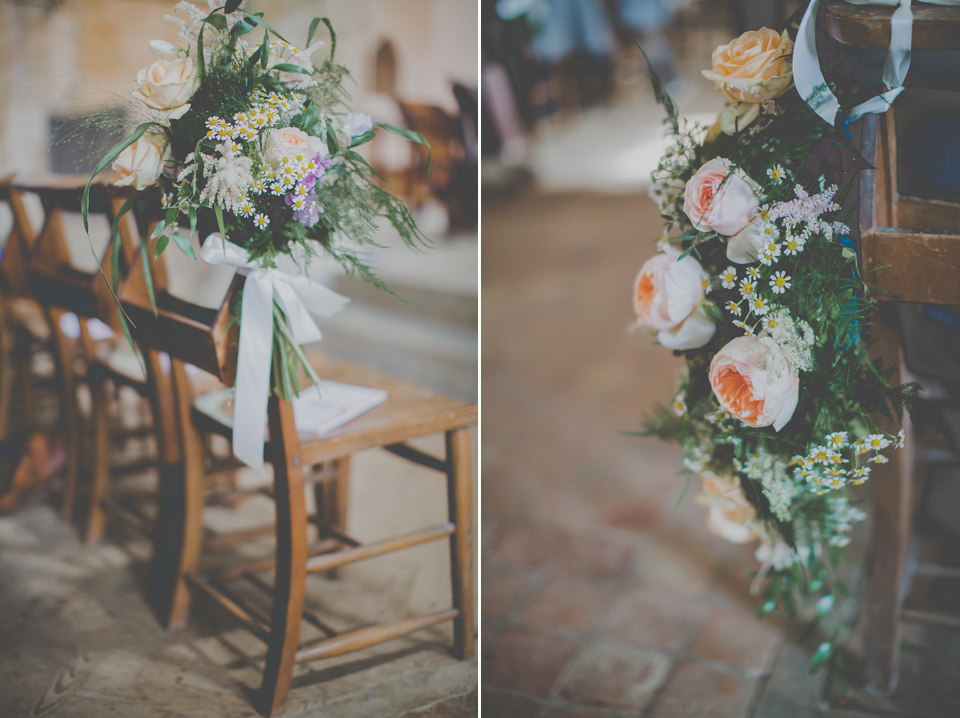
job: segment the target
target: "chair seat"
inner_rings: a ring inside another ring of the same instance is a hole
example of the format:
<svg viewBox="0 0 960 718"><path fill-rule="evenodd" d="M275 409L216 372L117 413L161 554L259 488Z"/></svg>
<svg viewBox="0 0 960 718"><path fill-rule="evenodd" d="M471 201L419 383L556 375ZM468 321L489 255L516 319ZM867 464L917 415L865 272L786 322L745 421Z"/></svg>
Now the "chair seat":
<svg viewBox="0 0 960 718"><path fill-rule="evenodd" d="M324 380L382 390L388 395L385 401L320 437L301 432L301 456L305 464L315 464L346 456L358 450L397 443L416 436L467 426L477 422L477 406L436 394L428 390L349 363L316 366L317 374ZM232 438L232 409L229 404L231 389L200 396L194 404L194 420L204 429Z"/></svg>
<svg viewBox="0 0 960 718"><path fill-rule="evenodd" d="M51 336L50 329L41 306L34 300L22 297L8 298L11 318L15 325L24 329L31 338L39 342L47 342Z"/></svg>

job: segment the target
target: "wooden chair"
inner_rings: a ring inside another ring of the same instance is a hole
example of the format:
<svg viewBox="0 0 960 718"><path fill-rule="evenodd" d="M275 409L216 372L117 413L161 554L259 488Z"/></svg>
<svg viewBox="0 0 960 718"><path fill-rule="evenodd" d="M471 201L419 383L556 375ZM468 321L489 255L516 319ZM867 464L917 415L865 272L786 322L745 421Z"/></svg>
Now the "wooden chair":
<svg viewBox="0 0 960 718"><path fill-rule="evenodd" d="M861 152L876 169L862 172L860 183L860 235L858 251L863 276L879 300L952 305L960 305L960 203L909 196L899 190L895 108L880 117L869 115L863 121ZM866 649L866 676L869 688L881 693L891 693L897 685L901 621L957 626L959 617L913 608L909 592L912 574L960 578L959 570L921 563L909 571L908 556L914 513L914 499L924 466L909 415L902 421L906 436L904 450L894 453L889 464L875 466L872 480L874 525L871 542L870 583L865 603L868 625ZM960 8L913 4L913 64L905 84L960 92L960 77L942 73L922 74L922 50L960 49ZM853 48L887 48L890 35L891 7L857 6L831 0L826 6L826 28L833 39ZM878 353L899 369L893 383L912 379L904 366L900 338L894 326L879 315L874 321ZM900 107L907 96L906 92L896 103Z"/></svg>
<svg viewBox="0 0 960 718"><path fill-rule="evenodd" d="M161 371L159 355L148 353L141 358L148 374L145 378L138 369L138 362L120 335L117 308L99 268L77 268L72 257L66 225L69 218L78 224L80 188L34 187L20 188L37 192L46 206L46 217L28 266L28 282L35 296L41 297L55 328L55 346L63 389L68 465L64 495L64 516L72 516L79 485L82 451L81 412L76 398L79 384L90 387L93 445L84 535L88 543L101 539L104 528L104 507L111 506L122 516L144 527L147 518L112 501L108 495L110 472L122 468L112 466L111 450L115 441L155 432L161 461L175 453L176 443L171 421L172 411L166 411L156 398L170 395L168 373ZM128 386L153 404L154 424L120 432L112 428L110 390ZM96 232L99 219L102 243L101 269L109 274L112 245L109 228L127 193L99 186L92 191L91 232ZM133 213L127 213L118 223L119 261L121 273L128 271L136 252L138 229ZM70 313L78 316L76 341L61 329ZM152 457L123 469L138 470L157 462ZM103 320L116 331L105 330ZM100 327L98 336L90 327Z"/></svg>
<svg viewBox="0 0 960 718"><path fill-rule="evenodd" d="M42 353L52 356L54 331L43 308L32 297L27 281L27 266L39 230L28 204L39 202L35 196L28 196L14 187L12 176L0 181L0 202L6 205L10 221L10 230L0 256L0 323L3 363L0 379L0 437L9 438L13 430L25 435L35 427L36 390L45 380L56 387L61 385L56 376L35 377L34 360L36 355ZM19 392L20 397L17 427L10 426L14 390Z"/></svg>
<svg viewBox="0 0 960 718"><path fill-rule="evenodd" d="M171 624L186 620L191 585L228 611L267 644L266 662L257 700L267 716L284 712L295 664L353 651L450 620L454 622L456 656L463 658L475 653L475 630L472 556L473 536L471 464L468 427L477 422L477 408L349 364L317 365L318 374L325 379L386 389L387 401L322 438L309 440L297 434L291 402L277 397L269 398L267 460L273 464L273 487L252 491L268 495L275 501L276 556L205 577L196 570L201 551L245 536L203 536L204 470L201 434L215 433L231 439L233 420L196 404L184 369L187 360L232 385L235 371L236 335L221 332L244 280L238 275L220 309L201 318L192 307L178 307L163 298L165 278L161 270L156 277L158 314L154 317L146 295L142 264L136 262L121 291L121 301L136 323L135 336L140 343L170 353L185 468L180 486L170 487L163 502L180 533L179 552L171 582ZM452 589L452 607L424 615L338 634L305 609L306 575L442 538L450 541ZM437 526L364 545L346 535L344 521L350 455L373 446L447 475L448 519ZM272 609L269 615L231 591L227 584L241 579L272 592ZM409 438L444 431L447 455L442 459L427 455L405 443ZM314 645L300 645L301 623L306 620L328 636ZM306 484L313 483L317 509L315 516L307 517ZM276 581L271 589L257 574L273 568ZM317 543L308 545L308 524L317 528Z"/></svg>

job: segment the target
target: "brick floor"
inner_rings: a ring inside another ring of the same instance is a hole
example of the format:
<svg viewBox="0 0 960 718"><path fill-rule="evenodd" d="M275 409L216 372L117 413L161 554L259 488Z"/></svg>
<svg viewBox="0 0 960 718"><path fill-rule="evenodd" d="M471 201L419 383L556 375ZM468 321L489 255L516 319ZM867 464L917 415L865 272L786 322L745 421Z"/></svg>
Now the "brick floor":
<svg viewBox="0 0 960 718"><path fill-rule="evenodd" d="M690 640L691 634L701 622L706 609L701 603L689 597L655 589L640 588L631 590L621 595L608 613L601 630L602 635L609 640L620 641L633 645L673 653L677 651Z"/></svg>
<svg viewBox="0 0 960 718"><path fill-rule="evenodd" d="M578 641L569 638L518 627L509 627L497 639L483 663L481 680L483 684L497 688L520 691L536 697L547 698L564 669L579 647Z"/></svg>
<svg viewBox="0 0 960 718"><path fill-rule="evenodd" d="M755 681L734 670L687 662L678 665L670 677L649 718L748 718L751 702L755 687Z"/></svg>
<svg viewBox="0 0 960 718"><path fill-rule="evenodd" d="M591 628L616 589L610 581L585 579L581 577L562 575L558 575L548 580L540 592L527 606L519 617L523 623L535 626L561 628L579 632L584 632Z"/></svg>
<svg viewBox="0 0 960 718"><path fill-rule="evenodd" d="M777 652L784 639L783 631L770 619L758 621L751 606L739 604L725 604L711 610L690 649L693 654L701 658L719 661L742 668L758 669L763 672L769 671Z"/></svg>
<svg viewBox="0 0 960 718"><path fill-rule="evenodd" d="M653 651L606 643L596 643L586 647L559 693L561 697L573 703L636 713L643 710L651 701L670 671L671 661L667 656Z"/></svg>

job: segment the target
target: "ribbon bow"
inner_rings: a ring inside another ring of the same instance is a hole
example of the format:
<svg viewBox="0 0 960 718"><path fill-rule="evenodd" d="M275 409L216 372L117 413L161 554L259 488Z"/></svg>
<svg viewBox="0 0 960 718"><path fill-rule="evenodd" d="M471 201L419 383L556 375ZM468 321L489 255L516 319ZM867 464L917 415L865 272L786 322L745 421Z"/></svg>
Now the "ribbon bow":
<svg viewBox="0 0 960 718"><path fill-rule="evenodd" d="M234 406L233 451L238 458L260 473L264 473L263 449L266 437L266 417L270 386L270 373L273 355L274 322L273 301L277 302L288 320L294 340L300 345L320 340L322 335L311 314L329 317L341 310L350 300L329 289L301 276L290 275L279 270L262 268L252 262L247 251L215 234L210 234L201 248L201 257L210 264L236 267L247 275L243 293Z"/></svg>
<svg viewBox="0 0 960 718"><path fill-rule="evenodd" d="M913 17L910 0L845 0L851 4L897 6L891 18L891 39L884 65L882 80L886 91L854 107L849 113L848 122L856 121L866 114L885 112L903 89L903 81L910 67ZM811 0L799 26L793 57L793 74L795 86L803 99L823 120L832 125L839 110L839 102L827 85L820 68L816 45L816 15L822 0ZM960 6L960 0L923 0L928 3L946 6Z"/></svg>

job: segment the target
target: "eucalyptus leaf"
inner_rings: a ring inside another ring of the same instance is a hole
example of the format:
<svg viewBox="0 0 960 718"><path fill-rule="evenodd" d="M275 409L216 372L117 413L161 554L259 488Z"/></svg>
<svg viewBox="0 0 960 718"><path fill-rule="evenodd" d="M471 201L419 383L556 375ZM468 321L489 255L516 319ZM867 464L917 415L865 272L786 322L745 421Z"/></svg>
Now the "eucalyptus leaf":
<svg viewBox="0 0 960 718"><path fill-rule="evenodd" d="M164 234L158 238L155 244L154 251L154 258L157 259L159 258L169 244L169 235Z"/></svg>
<svg viewBox="0 0 960 718"><path fill-rule="evenodd" d="M175 231L171 233L174 241L184 254L190 258L193 262L197 262L196 254L192 245L188 238L186 238L180 231Z"/></svg>

